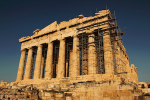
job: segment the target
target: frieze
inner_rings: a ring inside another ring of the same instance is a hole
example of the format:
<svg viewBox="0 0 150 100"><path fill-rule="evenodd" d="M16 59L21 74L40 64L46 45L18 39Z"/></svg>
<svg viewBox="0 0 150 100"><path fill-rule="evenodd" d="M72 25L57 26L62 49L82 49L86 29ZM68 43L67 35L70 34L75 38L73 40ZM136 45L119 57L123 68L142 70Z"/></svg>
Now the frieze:
<svg viewBox="0 0 150 100"><path fill-rule="evenodd" d="M55 35L55 31L65 28L66 28L65 30L67 31L67 27L69 27L75 25L75 28L77 23L78 24L79 24L83 23L84 25L77 26L79 28L83 27L84 26L90 25L91 23L95 23L96 21L98 22L102 21L102 19L100 19L99 18L108 14L110 15L110 11L108 10L103 10L101 11L97 12L99 13L95 13L96 16L85 17L81 18L75 18L68 21L63 21L59 23L61 24L57 24L57 21L54 22L47 26L41 30L40 29L36 29L33 33L34 33L30 38L30 36L24 37L23 36L20 40L19 38L19 42L23 42L31 39L31 37L34 38L40 37L41 36L45 34L47 34L53 32L54 32L53 35L54 33ZM97 18L98 20L95 19ZM103 21L104 20L105 20L104 18Z"/></svg>

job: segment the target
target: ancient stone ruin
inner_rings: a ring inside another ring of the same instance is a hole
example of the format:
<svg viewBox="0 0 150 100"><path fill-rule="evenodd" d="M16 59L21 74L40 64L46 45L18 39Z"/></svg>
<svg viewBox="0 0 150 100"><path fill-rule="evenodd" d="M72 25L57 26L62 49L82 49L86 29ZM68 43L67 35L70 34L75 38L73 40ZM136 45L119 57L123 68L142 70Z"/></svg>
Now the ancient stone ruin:
<svg viewBox="0 0 150 100"><path fill-rule="evenodd" d="M133 63L130 67L129 63L129 59L124 46L123 45L121 35L122 37L123 33L119 28L117 22L116 17L111 15L111 12L108 10L103 10L96 13L95 12L95 16L84 17L84 15L79 15L79 18L75 18L68 21L62 21L58 25L56 21L42 29L43 30L37 29L34 31L32 36L22 37L19 41L21 44L21 54L17 77L16 82L12 83L16 87L17 91L16 94L20 95L22 92L22 97L19 98L42 99L49 100L53 99L60 100L128 100L134 100L138 99L142 92L138 88L138 84L137 69ZM37 90L34 95L36 96L31 95L31 90ZM18 93L19 89L21 92Z"/></svg>
<svg viewBox="0 0 150 100"><path fill-rule="evenodd" d="M19 65L17 77L16 81L22 83L30 83L34 84L37 82L41 82L48 81L54 83L59 83L62 81L67 81L70 83L85 81L102 81L104 77L108 79L111 78L123 78L126 80L136 83L138 82L136 71L136 67L133 65L129 66L129 59L125 49L121 41L121 36L123 33L119 30L117 25L116 18L112 18L111 14L109 10L102 10L95 14L97 16L84 17L83 15L79 15L79 18L75 18L68 21L64 21L59 23L58 25L56 21L41 30L37 29L33 32L34 35L21 38L18 41L22 43L21 47L21 51L22 51Z"/></svg>

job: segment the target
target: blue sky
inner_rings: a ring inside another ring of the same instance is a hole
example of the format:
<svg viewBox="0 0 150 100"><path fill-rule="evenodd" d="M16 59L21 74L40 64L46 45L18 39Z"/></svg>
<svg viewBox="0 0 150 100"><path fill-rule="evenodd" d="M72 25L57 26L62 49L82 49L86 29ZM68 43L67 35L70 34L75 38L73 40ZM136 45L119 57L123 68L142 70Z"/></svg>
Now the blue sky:
<svg viewBox="0 0 150 100"><path fill-rule="evenodd" d="M20 56L21 52L20 51L20 47L21 45L18 40L24 36L29 36L33 35L33 31L36 29L41 29L45 27L51 23L55 21L59 22L63 21L67 21L74 18L80 14L82 14L85 16L90 16L95 14L97 8L98 11L106 9L106 6L113 13L115 10L118 23L123 32L125 32L123 36L123 43L126 49L127 53L129 57L129 63L134 64L138 69L138 75L139 81L143 81L147 82L150 81L150 24L150 0L0 0L0 57L0 80L3 80L9 82L15 81L16 79Z"/></svg>

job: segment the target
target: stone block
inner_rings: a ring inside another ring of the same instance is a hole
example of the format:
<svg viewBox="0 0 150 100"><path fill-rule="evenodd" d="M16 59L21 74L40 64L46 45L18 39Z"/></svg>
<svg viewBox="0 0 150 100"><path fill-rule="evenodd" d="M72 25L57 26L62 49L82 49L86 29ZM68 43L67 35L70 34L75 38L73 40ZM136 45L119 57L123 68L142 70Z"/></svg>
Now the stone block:
<svg viewBox="0 0 150 100"><path fill-rule="evenodd" d="M44 92L44 95L50 97L51 97L52 93L48 92Z"/></svg>
<svg viewBox="0 0 150 100"><path fill-rule="evenodd" d="M62 93L56 93L56 97L59 98L61 98L65 95Z"/></svg>
<svg viewBox="0 0 150 100"><path fill-rule="evenodd" d="M104 97L103 100L111 100L110 97Z"/></svg>
<svg viewBox="0 0 150 100"><path fill-rule="evenodd" d="M103 97L112 97L112 91L104 91L103 93Z"/></svg>
<svg viewBox="0 0 150 100"><path fill-rule="evenodd" d="M66 100L72 100L72 97L68 96L66 96Z"/></svg>

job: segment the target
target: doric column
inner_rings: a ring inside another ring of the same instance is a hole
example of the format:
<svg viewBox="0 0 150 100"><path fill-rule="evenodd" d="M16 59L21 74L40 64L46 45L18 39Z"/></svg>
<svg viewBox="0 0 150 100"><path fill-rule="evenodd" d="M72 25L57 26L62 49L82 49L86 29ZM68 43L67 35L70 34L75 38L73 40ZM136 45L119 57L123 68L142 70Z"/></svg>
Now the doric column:
<svg viewBox="0 0 150 100"><path fill-rule="evenodd" d="M43 77L44 71L44 58L43 56L41 62L40 75L40 79L44 78Z"/></svg>
<svg viewBox="0 0 150 100"><path fill-rule="evenodd" d="M40 66L41 67L42 53L42 45L39 45L38 48L37 53L35 66L34 75L34 79L39 79L40 77L40 68L41 70Z"/></svg>
<svg viewBox="0 0 150 100"><path fill-rule="evenodd" d="M95 48L95 44L92 42L96 41L94 40L94 36L96 35L92 34L90 36L89 34L89 39L88 40L89 44L88 53L88 75L95 74L96 74L96 57Z"/></svg>
<svg viewBox="0 0 150 100"><path fill-rule="evenodd" d="M19 64L17 77L16 81L18 81L23 80L24 66L25 62L26 50L22 50L21 52L20 63Z"/></svg>
<svg viewBox="0 0 150 100"><path fill-rule="evenodd" d="M65 63L65 40L63 39L61 40L60 41L59 54L58 65L58 69L57 76L55 77L59 78L64 77Z"/></svg>
<svg viewBox="0 0 150 100"><path fill-rule="evenodd" d="M53 42L49 42L51 43L48 43L47 56L46 62L45 75L45 79L51 79L52 77L53 68L52 64L53 58Z"/></svg>
<svg viewBox="0 0 150 100"><path fill-rule="evenodd" d="M113 56L112 49L111 41L109 31L105 31L104 33L103 31L103 39L104 53L104 58L105 72L107 74L114 74L113 60Z"/></svg>
<svg viewBox="0 0 150 100"><path fill-rule="evenodd" d="M72 74L74 73L73 69L72 71L73 65L73 51L70 51L70 55L69 64L69 77L72 77ZM68 69L67 67L66 69ZM73 73L72 73L72 72L73 72Z"/></svg>
<svg viewBox="0 0 150 100"><path fill-rule="evenodd" d="M31 77L31 71L32 63L33 55L32 57L33 52L33 48L31 47L30 49L29 47L27 59L25 72L24 79L30 79Z"/></svg>
<svg viewBox="0 0 150 100"><path fill-rule="evenodd" d="M116 56L116 68L113 69L117 72L114 74L120 73L120 64L121 66L120 61L121 57L120 56L120 46L117 45L117 41L115 44L114 42L114 46L116 46L115 51L116 49L115 53L116 51L115 55L116 53L115 58Z"/></svg>
<svg viewBox="0 0 150 100"><path fill-rule="evenodd" d="M129 60L127 56L126 58L126 72L128 72L129 62Z"/></svg>
<svg viewBox="0 0 150 100"><path fill-rule="evenodd" d="M71 59L72 59L72 66L71 70L72 68L71 73L71 77L75 77L79 75L79 51L77 46L79 45L79 38L76 36L74 36L73 39L73 55Z"/></svg>

